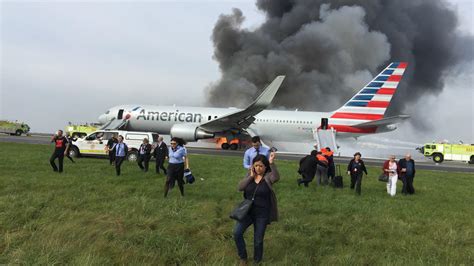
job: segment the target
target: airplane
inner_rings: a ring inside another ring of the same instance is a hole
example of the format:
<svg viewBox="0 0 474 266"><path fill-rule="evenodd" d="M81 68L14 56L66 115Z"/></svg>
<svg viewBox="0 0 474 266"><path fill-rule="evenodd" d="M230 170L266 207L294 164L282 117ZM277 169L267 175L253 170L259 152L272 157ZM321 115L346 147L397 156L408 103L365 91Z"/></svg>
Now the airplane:
<svg viewBox="0 0 474 266"><path fill-rule="evenodd" d="M332 129L338 137L357 137L365 135L392 131L396 129L396 125L410 116L404 115L386 117L385 114L407 66L407 62L392 62L381 72L340 108L331 112L290 111L278 110L266 110L272 101L283 81L286 76L277 76L254 101L244 109L173 106L138 105L120 105L111 108L99 117L99 122L105 125L100 129L106 130L118 129L153 132L180 138L189 141L221 137L225 137L229 140L243 136L259 136L264 143L276 141L299 142L311 143L315 141L314 132L319 129Z"/></svg>

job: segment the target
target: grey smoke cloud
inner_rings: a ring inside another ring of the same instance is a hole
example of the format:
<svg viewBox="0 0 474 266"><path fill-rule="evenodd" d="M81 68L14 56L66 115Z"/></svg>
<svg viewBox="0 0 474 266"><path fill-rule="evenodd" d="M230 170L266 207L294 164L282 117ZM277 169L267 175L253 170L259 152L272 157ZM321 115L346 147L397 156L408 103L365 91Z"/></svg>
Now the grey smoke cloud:
<svg viewBox="0 0 474 266"><path fill-rule="evenodd" d="M458 69L460 65L473 62L473 36L463 34L456 30L458 23L456 14L447 3L440 0L391 1L374 0L364 1L347 0L331 1L297 0L290 1L276 0L258 0L256 6L267 15L265 22L258 28L251 31L241 27L245 17L239 9L233 9L232 14L220 16L214 28L212 39L215 48L214 57L219 64L223 77L208 88L208 101L215 106L241 106L249 102L277 75L285 74L287 78L275 99L274 107L301 108L308 110L333 110L342 104L391 61L409 61L409 67L389 110L390 113L401 112L424 95L437 95L443 90L446 74ZM413 125L423 126L420 122L425 114L419 113L412 116Z"/></svg>

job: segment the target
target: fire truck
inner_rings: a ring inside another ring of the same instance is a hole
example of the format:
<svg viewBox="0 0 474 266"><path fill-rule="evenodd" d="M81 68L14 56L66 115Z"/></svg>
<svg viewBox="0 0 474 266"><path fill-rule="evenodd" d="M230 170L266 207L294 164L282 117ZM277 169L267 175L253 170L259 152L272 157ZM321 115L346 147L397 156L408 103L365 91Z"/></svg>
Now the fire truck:
<svg viewBox="0 0 474 266"><path fill-rule="evenodd" d="M4 133L12 135L20 136L23 134L28 134L30 130L30 128L27 124L18 122L14 122L2 120L0 120L0 133Z"/></svg>
<svg viewBox="0 0 474 266"><path fill-rule="evenodd" d="M89 134L97 130L101 125L99 124L93 123L79 124L75 124L69 123L69 125L65 127L65 132L71 134L69 135L73 138L83 138Z"/></svg>
<svg viewBox="0 0 474 266"><path fill-rule="evenodd" d="M460 161L467 162L474 165L474 144L460 144L438 143L427 143L422 147L416 148L426 157L431 157L435 163L440 163L446 161Z"/></svg>

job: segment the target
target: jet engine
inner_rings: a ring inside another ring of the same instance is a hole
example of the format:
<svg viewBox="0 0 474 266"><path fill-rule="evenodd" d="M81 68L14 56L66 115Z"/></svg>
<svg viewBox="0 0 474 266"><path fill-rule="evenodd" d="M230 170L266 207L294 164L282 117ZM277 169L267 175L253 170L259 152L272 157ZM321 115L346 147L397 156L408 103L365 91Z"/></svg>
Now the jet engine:
<svg viewBox="0 0 474 266"><path fill-rule="evenodd" d="M172 137L176 137L184 139L186 141L196 141L200 139L203 139L214 138L214 133L210 133L203 130L198 127L200 125L196 124L176 124L171 127L170 133Z"/></svg>

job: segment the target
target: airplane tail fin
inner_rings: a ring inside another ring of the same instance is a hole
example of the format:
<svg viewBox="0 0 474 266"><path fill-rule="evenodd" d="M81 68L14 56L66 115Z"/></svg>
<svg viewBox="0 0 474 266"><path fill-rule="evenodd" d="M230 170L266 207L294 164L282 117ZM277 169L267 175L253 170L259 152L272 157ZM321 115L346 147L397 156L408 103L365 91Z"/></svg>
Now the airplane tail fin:
<svg viewBox="0 0 474 266"><path fill-rule="evenodd" d="M330 124L339 125L353 126L383 119L394 94L404 73L407 66L407 62L392 62L381 72L346 103L340 108L332 113L330 119Z"/></svg>

